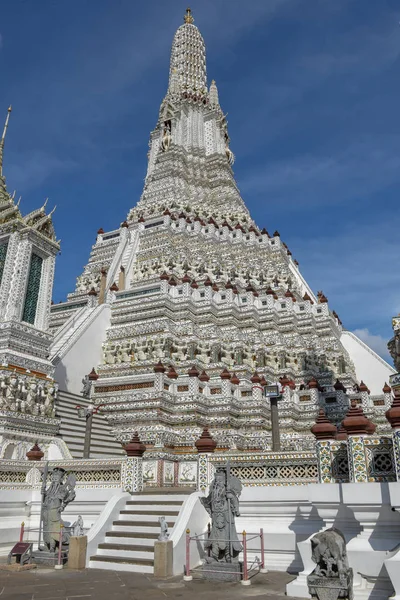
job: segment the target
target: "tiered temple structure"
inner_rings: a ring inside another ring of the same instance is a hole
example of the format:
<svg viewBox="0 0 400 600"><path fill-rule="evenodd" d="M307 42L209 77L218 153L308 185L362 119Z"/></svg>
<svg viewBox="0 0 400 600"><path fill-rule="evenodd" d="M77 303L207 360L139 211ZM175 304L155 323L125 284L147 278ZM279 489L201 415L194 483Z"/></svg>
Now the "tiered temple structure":
<svg viewBox="0 0 400 600"><path fill-rule="evenodd" d="M146 445L190 450L206 425L220 448L271 449L271 423L269 402L262 396L263 385L280 380L285 390L280 406L282 449L310 448L313 443L310 431L318 406L322 406L335 422L341 421L352 399L362 404L365 413L375 413L374 419L383 430L388 426L383 413L390 403L390 387L381 392L393 369L350 332L346 331L322 291L314 294L302 276L297 262L277 231L271 233L255 224L240 194L233 173L234 154L231 149L226 116L221 108L216 82L207 83L205 43L189 9L173 40L167 92L162 102L155 128L150 135L147 173L142 196L118 229L107 232L100 228L88 262L66 302L52 306L50 326L55 337L49 352L60 388L79 394L82 379L95 364L99 377L94 386L95 403L101 404L117 440L127 442L136 430ZM35 317L35 326L44 326L45 301ZM58 248L50 235L46 235L48 257ZM2 289L9 289L9 275L5 276ZM25 226L19 218L16 234ZM35 230L33 218L29 216L30 230Z"/></svg>

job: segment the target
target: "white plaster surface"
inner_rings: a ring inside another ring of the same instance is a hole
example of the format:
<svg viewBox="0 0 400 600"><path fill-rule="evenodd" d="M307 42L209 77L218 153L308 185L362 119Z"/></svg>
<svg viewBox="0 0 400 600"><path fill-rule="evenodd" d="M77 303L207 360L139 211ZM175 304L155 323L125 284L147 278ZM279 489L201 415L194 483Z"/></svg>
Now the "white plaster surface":
<svg viewBox="0 0 400 600"><path fill-rule="evenodd" d="M355 335L351 332L347 331L343 331L340 340L343 345L349 354L355 366L357 377L359 381L364 381L369 388L372 395L381 395L384 383L389 381L389 376L395 372L393 368Z"/></svg>
<svg viewBox="0 0 400 600"><path fill-rule="evenodd" d="M80 394L82 389L82 380L92 369L102 362L102 345L106 336L106 330L110 324L110 316L111 310L109 306L104 304L99 307L99 310L93 313L93 317L87 327L77 338L75 342L58 364L57 364L54 377L59 385L60 389L76 394Z"/></svg>

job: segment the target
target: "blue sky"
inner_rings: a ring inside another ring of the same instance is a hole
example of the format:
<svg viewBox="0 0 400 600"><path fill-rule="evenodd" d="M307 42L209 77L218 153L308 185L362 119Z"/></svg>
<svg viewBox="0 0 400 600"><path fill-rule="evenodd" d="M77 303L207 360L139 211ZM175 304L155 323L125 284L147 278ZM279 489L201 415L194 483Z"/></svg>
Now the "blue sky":
<svg viewBox="0 0 400 600"><path fill-rule="evenodd" d="M231 147L236 156L235 174L243 196L257 224L272 232L277 228L299 262L301 271L315 291L322 289L348 329L355 331L382 355L391 332L391 317L400 311L399 223L400 157L399 97L400 93L400 8L397 0L194 0L191 5L196 22L206 40L208 79L216 78L222 107L228 114ZM148 136L156 122L159 106L167 86L170 48L174 32L181 23L188 0L150 0L143 2L100 0L41 0L37 2L14 0L0 5L0 116L12 102L13 110L6 146L4 170L10 192L16 188L24 213L38 206L48 196L50 206L57 205L54 220L57 234L62 240L62 253L57 260L54 301L65 299L88 258L98 227L108 230L117 227L140 197L145 173Z"/></svg>

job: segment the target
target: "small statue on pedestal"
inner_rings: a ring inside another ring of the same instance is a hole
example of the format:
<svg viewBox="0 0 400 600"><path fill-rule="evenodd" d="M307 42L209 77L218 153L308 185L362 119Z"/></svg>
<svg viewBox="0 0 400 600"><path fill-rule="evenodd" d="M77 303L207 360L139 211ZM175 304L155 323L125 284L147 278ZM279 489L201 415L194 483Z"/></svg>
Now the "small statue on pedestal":
<svg viewBox="0 0 400 600"><path fill-rule="evenodd" d="M353 596L352 584L353 580L353 572L348 563L346 548L346 542L342 533L333 527L313 536L311 540L312 550L312 558L316 565L315 569L307 578L309 593L311 597L320 600L337 600L337 598L352 600Z"/></svg>
<svg viewBox="0 0 400 600"><path fill-rule="evenodd" d="M166 521L164 516L160 516L158 520L160 524L161 531L159 536L158 539L160 541L168 541L169 534L168 533L168 525Z"/></svg>
<svg viewBox="0 0 400 600"><path fill-rule="evenodd" d="M238 556L242 549L242 546L238 538L235 525L235 517L240 515L239 510L239 498L242 487L240 480L236 477L230 474L229 462L226 467L218 467L216 471L215 477L211 485L209 495L205 498L200 499L204 507L210 515L212 522L209 540L205 541L205 549L211 549L211 556L206 558L206 562L212 562L227 563L238 562Z"/></svg>
<svg viewBox="0 0 400 600"><path fill-rule="evenodd" d="M79 515L77 520L71 525L71 536L77 537L81 537L85 535L83 519L81 515Z"/></svg>

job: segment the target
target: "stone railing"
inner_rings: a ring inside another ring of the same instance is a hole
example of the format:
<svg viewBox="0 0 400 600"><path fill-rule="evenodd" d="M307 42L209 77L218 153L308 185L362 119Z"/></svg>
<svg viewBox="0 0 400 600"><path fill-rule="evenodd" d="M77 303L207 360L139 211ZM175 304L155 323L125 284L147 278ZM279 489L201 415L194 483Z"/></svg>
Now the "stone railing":
<svg viewBox="0 0 400 600"><path fill-rule="evenodd" d="M122 486L122 466L124 458L98 460L96 459L78 460L67 460L49 461L48 466L50 471L56 467L61 467L66 470L68 474L71 473L76 477L76 487L83 489L96 489L115 488L120 489ZM40 489L42 482L45 462L36 462L12 460L0 460L0 489Z"/></svg>
<svg viewBox="0 0 400 600"><path fill-rule="evenodd" d="M243 486L247 487L258 486L268 486L299 485L318 482L318 467L315 453L289 451L291 452L243 453L229 453L209 455L210 471L214 471L217 466L225 464L230 459L231 473L240 479Z"/></svg>

